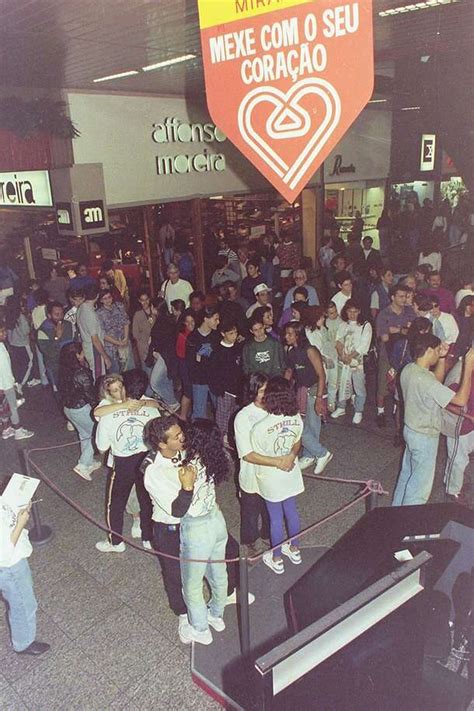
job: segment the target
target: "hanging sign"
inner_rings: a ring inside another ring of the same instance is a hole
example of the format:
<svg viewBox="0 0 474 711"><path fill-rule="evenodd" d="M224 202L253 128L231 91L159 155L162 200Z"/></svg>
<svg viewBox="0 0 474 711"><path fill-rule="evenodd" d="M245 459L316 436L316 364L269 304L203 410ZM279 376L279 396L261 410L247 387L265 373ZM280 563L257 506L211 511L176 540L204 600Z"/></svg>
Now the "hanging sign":
<svg viewBox="0 0 474 711"><path fill-rule="evenodd" d="M373 58L372 0L343 3L337 0L204 0L198 0L203 58L208 106L213 121L288 201L292 202L336 145L371 97L374 77Z"/></svg>

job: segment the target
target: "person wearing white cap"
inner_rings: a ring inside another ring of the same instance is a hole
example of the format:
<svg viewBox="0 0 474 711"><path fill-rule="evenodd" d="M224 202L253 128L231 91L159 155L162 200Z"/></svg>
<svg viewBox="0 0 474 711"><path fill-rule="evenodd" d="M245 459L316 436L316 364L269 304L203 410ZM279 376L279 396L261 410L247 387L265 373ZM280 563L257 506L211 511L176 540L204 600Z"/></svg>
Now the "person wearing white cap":
<svg viewBox="0 0 474 711"><path fill-rule="evenodd" d="M246 317L250 318L255 310L256 309L262 306L271 306L270 301L270 294L271 290L264 282L255 286L253 290L256 301L247 309L246 313Z"/></svg>

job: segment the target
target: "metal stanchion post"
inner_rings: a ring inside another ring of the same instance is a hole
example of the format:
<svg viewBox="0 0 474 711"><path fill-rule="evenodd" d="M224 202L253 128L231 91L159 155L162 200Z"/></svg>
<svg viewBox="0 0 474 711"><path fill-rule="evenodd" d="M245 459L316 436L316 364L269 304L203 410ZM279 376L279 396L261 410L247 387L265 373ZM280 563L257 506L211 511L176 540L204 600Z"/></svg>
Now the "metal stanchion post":
<svg viewBox="0 0 474 711"><path fill-rule="evenodd" d="M53 531L49 526L42 524L38 504L33 504L31 512L32 515L33 525L29 532L29 538L32 544L38 546L43 545L49 542L53 535ZM21 450L21 457L23 460L23 465L24 471L27 476L32 476L30 463L27 454L27 450Z"/></svg>
<svg viewBox="0 0 474 711"><path fill-rule="evenodd" d="M373 509L377 507L379 493L376 491L371 491L371 493L365 499L366 513L370 513Z"/></svg>
<svg viewBox="0 0 474 711"><path fill-rule="evenodd" d="M242 656L247 656L250 651L250 635L249 612L249 595L248 572L248 563L247 558L243 555L241 550L239 557L239 574L240 582L238 590L238 598L240 609L241 645L241 650Z"/></svg>

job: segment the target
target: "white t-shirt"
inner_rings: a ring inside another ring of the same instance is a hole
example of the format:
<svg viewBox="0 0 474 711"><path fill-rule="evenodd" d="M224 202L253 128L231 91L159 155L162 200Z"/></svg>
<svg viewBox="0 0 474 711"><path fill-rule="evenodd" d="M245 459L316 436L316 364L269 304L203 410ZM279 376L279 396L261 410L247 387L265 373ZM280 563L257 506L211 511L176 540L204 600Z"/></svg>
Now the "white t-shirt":
<svg viewBox="0 0 474 711"><path fill-rule="evenodd" d="M152 499L153 509L153 521L169 524L179 524L182 519L172 516L171 511L173 503L178 496L182 487L177 473L185 457L185 452L177 452L176 457L166 458L159 452L146 457L145 464L144 485ZM216 503L214 482L206 480L206 470L199 460L193 460L192 465L198 470L193 490L192 500L188 510L185 515L193 517L206 515L214 508Z"/></svg>
<svg viewBox="0 0 474 711"><path fill-rule="evenodd" d="M161 288L161 292L167 303L169 309L171 309L171 302L177 299L182 299L185 304L185 308L189 307L189 297L193 290L192 285L187 281L181 278L174 284L168 279L165 280Z"/></svg>
<svg viewBox="0 0 474 711"><path fill-rule="evenodd" d="M146 423L160 416L160 411L156 408L145 405L137 411L132 413L125 409L100 417L96 433L96 443L98 450L104 452L110 449L113 456L126 457L143 452L148 449L143 440L143 431ZM109 400L102 400L99 405L110 405Z"/></svg>
<svg viewBox="0 0 474 711"><path fill-rule="evenodd" d="M259 490L256 478L256 465L244 460L244 457L253 451L251 440L251 432L254 425L268 415L263 408L257 407L254 403L250 403L239 411L234 420L234 431L237 450L240 461L239 480L240 489L249 494L259 493Z"/></svg>
<svg viewBox="0 0 474 711"><path fill-rule="evenodd" d="M290 454L293 447L302 437L303 427L303 421L299 414L290 416L267 414L265 418L255 424L251 433L252 450L263 455L275 457ZM256 472L257 483L260 495L265 499L272 502L280 502L296 495L304 491L304 484L297 457L293 468L289 473L274 467L256 465Z"/></svg>
<svg viewBox="0 0 474 711"><path fill-rule="evenodd" d="M17 522L17 516L10 506L0 497L0 568L5 568L13 566L21 560L30 556L32 552L32 547L28 535L28 531L25 527L20 534L18 541L15 546L11 541L11 534Z"/></svg>
<svg viewBox="0 0 474 711"><path fill-rule="evenodd" d="M3 342L0 342L0 390L8 390L14 387L15 380L12 372L10 356Z"/></svg>
<svg viewBox="0 0 474 711"><path fill-rule="evenodd" d="M331 299L331 300L335 305L337 309L338 314L340 314L345 304L351 297L346 295L341 292L343 291L338 291Z"/></svg>

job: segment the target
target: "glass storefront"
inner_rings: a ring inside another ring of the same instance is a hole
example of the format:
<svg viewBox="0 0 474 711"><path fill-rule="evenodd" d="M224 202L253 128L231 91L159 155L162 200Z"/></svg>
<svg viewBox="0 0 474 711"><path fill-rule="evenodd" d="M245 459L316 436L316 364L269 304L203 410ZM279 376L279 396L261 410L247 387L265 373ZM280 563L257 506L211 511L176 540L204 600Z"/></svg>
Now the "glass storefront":
<svg viewBox="0 0 474 711"><path fill-rule="evenodd" d="M334 217L340 226L340 236L346 241L351 231L357 212L359 212L364 222L363 235L372 237L374 241L374 247L378 249L378 233L376 225L384 206L385 190L385 184L384 180L376 181L371 180L351 183L331 184L325 184L325 207L332 212Z"/></svg>

